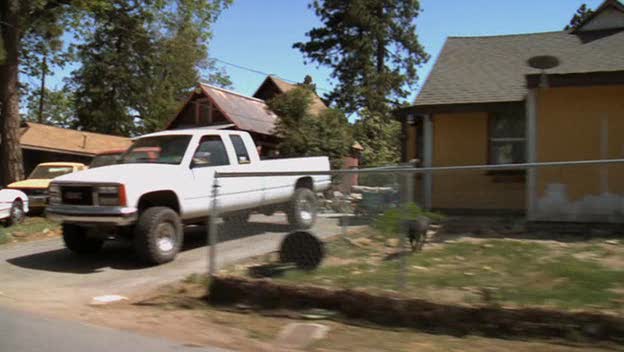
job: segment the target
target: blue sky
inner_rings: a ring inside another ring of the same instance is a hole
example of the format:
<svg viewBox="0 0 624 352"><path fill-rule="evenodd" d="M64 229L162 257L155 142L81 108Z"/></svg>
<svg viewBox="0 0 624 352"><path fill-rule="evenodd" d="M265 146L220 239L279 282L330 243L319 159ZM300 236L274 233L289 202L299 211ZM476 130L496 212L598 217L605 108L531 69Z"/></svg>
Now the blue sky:
<svg viewBox="0 0 624 352"><path fill-rule="evenodd" d="M294 42L306 40L305 33L310 29L320 24L313 11L307 7L308 0L234 0L234 4L221 15L214 27L214 36L209 49L210 56L259 71L275 74L286 79L301 81L306 74L311 74L323 94L323 88L331 89L330 71L326 68L319 68L312 64L304 65L303 56L291 46ZM420 83L424 82L447 36L474 36L552 31L561 30L581 4L585 3L591 8L597 8L603 0L523 0L519 1L471 0L420 0L424 11L416 21L419 38L432 59L419 70ZM252 95L263 79L263 75L225 65L226 70L233 80L233 89L247 95ZM52 78L52 86L60 87L62 77L71 70L67 68ZM412 101L416 94L415 90L408 100Z"/></svg>

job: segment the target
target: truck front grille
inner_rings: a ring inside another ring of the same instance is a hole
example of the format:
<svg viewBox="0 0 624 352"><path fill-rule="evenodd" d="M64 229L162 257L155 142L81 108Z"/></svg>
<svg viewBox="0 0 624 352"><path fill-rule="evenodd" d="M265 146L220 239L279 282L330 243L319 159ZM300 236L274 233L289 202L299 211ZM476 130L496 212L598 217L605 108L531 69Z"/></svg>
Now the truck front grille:
<svg viewBox="0 0 624 352"><path fill-rule="evenodd" d="M65 186L61 187L62 201L63 204L78 205L93 205L93 192L92 187L84 186Z"/></svg>

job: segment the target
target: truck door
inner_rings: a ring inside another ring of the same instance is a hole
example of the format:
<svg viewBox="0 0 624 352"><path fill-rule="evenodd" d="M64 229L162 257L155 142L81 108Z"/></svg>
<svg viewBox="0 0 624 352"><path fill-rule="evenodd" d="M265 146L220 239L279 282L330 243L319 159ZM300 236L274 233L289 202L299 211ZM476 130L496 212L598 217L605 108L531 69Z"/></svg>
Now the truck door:
<svg viewBox="0 0 624 352"><path fill-rule="evenodd" d="M234 172L238 171L238 164L235 158L235 154L230 140L224 141L220 135L207 135L202 137L195 152L191 163L198 199L202 199L211 203L212 190L214 174L216 171L227 172ZM221 211L231 211L255 207L261 196L261 187L256 187L253 183L243 178L225 178L219 180L218 199L218 206ZM207 203L208 207L213 204Z"/></svg>

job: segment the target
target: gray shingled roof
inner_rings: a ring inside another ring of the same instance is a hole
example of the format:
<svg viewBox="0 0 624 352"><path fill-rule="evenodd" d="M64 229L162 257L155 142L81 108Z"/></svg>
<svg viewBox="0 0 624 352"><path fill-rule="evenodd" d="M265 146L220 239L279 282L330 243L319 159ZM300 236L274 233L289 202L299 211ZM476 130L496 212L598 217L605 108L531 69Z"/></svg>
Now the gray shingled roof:
<svg viewBox="0 0 624 352"><path fill-rule="evenodd" d="M558 57L562 63L557 68L551 69L548 73L559 74L620 71L624 70L624 29L619 30L587 32L573 34L566 31L529 34L477 37L449 37L444 46L435 65L416 100L415 105L430 105L522 101L527 93L525 75L540 72L528 67L526 61L531 57L539 55L552 55Z"/></svg>

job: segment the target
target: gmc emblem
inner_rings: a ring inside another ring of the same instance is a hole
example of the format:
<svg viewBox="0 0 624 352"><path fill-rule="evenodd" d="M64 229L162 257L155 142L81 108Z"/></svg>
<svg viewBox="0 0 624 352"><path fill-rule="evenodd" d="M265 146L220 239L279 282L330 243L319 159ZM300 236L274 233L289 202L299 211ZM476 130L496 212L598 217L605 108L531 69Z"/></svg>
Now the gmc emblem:
<svg viewBox="0 0 624 352"><path fill-rule="evenodd" d="M80 192L66 192L65 194L65 198L71 200L81 200L82 198L82 193Z"/></svg>

